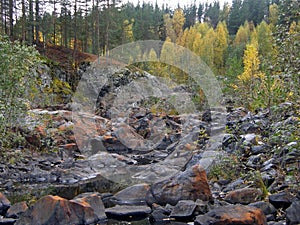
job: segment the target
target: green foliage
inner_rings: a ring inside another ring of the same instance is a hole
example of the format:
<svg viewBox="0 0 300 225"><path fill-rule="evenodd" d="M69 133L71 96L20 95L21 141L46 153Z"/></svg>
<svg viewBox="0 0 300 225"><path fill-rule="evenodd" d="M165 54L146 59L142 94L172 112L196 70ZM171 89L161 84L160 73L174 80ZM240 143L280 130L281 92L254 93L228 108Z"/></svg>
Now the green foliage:
<svg viewBox="0 0 300 225"><path fill-rule="evenodd" d="M234 180L240 177L241 173L240 162L238 156L232 155L228 155L230 156L222 157L220 160L217 164L212 167L208 173L208 179L211 180Z"/></svg>
<svg viewBox="0 0 300 225"><path fill-rule="evenodd" d="M279 8L279 14L278 23L276 27L276 31L275 35L278 54L276 58L276 65L273 70L273 74L279 74L284 81L284 89L287 94L288 92L288 99L293 101L297 101L300 96L299 86L300 82L300 41L300 16L299 12L300 2L297 0L287 0L285 1L280 1Z"/></svg>
<svg viewBox="0 0 300 225"><path fill-rule="evenodd" d="M13 128L17 126L21 118L23 118L29 106L28 103L29 94L31 89L37 80L36 74L33 71L41 61L38 52L32 47L28 47L16 42L12 43L7 38L0 36L0 102L0 138L2 142L2 146L4 147L11 144L18 138L8 134L11 130Z"/></svg>

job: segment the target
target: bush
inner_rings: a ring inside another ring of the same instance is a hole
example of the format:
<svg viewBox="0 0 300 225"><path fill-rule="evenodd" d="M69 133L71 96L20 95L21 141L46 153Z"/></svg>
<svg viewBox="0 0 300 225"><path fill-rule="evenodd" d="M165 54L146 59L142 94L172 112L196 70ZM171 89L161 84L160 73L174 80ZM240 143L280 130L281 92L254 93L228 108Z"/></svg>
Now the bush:
<svg viewBox="0 0 300 225"><path fill-rule="evenodd" d="M0 140L2 147L10 147L15 140L19 138L18 135L10 135L14 128L18 126L20 119L24 117L29 106L29 97L33 88L32 88L37 82L37 76L34 72L35 68L40 64L41 60L37 51L32 47L28 47L17 42L10 42L7 37L0 36ZM7 137L14 137L8 139Z"/></svg>

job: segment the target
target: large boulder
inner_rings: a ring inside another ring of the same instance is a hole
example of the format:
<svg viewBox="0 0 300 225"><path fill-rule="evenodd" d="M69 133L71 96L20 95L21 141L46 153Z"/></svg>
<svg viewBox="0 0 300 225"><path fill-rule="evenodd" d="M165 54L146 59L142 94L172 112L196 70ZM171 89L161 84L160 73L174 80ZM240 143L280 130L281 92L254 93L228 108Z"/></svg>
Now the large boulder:
<svg viewBox="0 0 300 225"><path fill-rule="evenodd" d="M205 170L199 165L196 165L183 172L179 172L179 173L167 179L154 184L152 186L148 192L146 200L149 205L156 203L160 205L164 205L168 204L175 205L181 200L191 200L196 201L198 198L204 201L208 201L212 200L212 195L208 183Z"/></svg>
<svg viewBox="0 0 300 225"><path fill-rule="evenodd" d="M89 224L93 224L98 221L98 217L95 213L94 209L86 202L82 202L70 201L65 199L58 196L53 196L49 195L44 197L39 200L23 214L21 218L17 221L16 225L33 225L31 224L40 225L50 224L61 225L70 225Z"/></svg>
<svg viewBox="0 0 300 225"><path fill-rule="evenodd" d="M20 202L16 203L9 208L7 212L6 217L11 218L19 218L19 216L23 214L28 208L28 207L25 201Z"/></svg>
<svg viewBox="0 0 300 225"><path fill-rule="evenodd" d="M287 225L293 225L300 224L300 213L299 215L300 209L300 199L295 201L294 201L290 207L286 210L286 221Z"/></svg>
<svg viewBox="0 0 300 225"><path fill-rule="evenodd" d="M263 213L260 209L254 207L238 205L228 205L230 206L225 206L216 208L210 211L204 215L197 216L195 221L195 225L229 225L227 224L236 225L265 225L267 224L265 215Z"/></svg>
<svg viewBox="0 0 300 225"><path fill-rule="evenodd" d="M75 197L71 202L75 202L85 206L90 206L93 210L96 215L97 215L98 219L98 221L105 221L107 218L105 212L105 208L100 195L99 193L84 193Z"/></svg>
<svg viewBox="0 0 300 225"><path fill-rule="evenodd" d="M285 209L289 207L291 205L294 198L289 192L283 191L278 193L270 195L269 198L269 202L278 209L278 208L282 208Z"/></svg>
<svg viewBox="0 0 300 225"><path fill-rule="evenodd" d="M10 201L8 200L4 194L0 192L0 215L5 215L7 211L11 205Z"/></svg>

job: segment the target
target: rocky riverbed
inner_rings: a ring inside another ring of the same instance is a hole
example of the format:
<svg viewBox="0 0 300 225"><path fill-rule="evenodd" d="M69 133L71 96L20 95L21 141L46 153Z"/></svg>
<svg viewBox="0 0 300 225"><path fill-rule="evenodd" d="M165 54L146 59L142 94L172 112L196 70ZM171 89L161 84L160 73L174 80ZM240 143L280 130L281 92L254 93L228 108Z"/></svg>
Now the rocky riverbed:
<svg viewBox="0 0 300 225"><path fill-rule="evenodd" d="M299 106L289 103L285 103L271 109L261 109L254 113L249 112L243 108L235 108L231 106L212 108L202 111L196 109L191 112L173 113L179 107L167 102L163 97L166 93L150 98L151 92L138 98L134 98L127 104L114 104L122 92L122 87L129 85L137 79L142 80L161 89L159 80L149 75L127 70L120 73L110 72L106 85L98 84L92 79L87 79L90 96L98 92L96 114L85 109L86 105L73 104L42 109L31 110L19 131L27 141L28 145L2 153L0 168L0 224L127 224L193 224L197 225L220 224L300 224L299 160L300 156L299 139ZM173 97L187 95L186 87L180 86L169 90ZM150 108L153 101L161 107ZM164 112L156 108L165 108Z"/></svg>

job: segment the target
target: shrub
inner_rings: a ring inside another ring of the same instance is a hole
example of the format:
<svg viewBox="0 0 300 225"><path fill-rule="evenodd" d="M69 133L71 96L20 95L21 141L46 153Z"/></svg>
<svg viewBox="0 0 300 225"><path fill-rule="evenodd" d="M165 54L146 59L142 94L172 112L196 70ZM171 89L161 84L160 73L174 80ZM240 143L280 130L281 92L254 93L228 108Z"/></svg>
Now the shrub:
<svg viewBox="0 0 300 225"><path fill-rule="evenodd" d="M28 107L29 107L29 97L34 85L37 81L36 73L34 73L34 69L38 66L41 61L39 54L33 47L28 47L17 42L10 42L7 37L0 36L0 139L2 147L9 147L15 140L19 138L18 135L11 135L11 133L25 115Z"/></svg>

